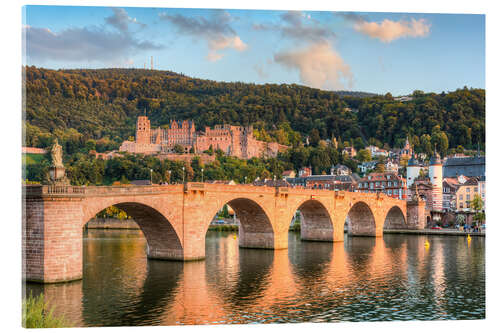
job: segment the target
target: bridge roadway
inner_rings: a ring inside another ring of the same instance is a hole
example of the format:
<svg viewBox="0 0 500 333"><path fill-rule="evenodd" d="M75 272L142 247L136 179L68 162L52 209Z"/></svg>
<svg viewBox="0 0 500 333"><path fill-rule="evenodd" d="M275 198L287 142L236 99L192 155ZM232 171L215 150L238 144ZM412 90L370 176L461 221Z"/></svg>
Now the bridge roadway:
<svg viewBox="0 0 500 333"><path fill-rule="evenodd" d="M141 186L93 186L87 187L43 185L27 185L23 187L24 202L23 213L23 276L27 281L50 282L70 281L82 278L82 256L83 240L82 229L87 222L102 210L112 205L122 209L138 223L147 241L147 257L153 259L178 260L184 261L205 259L205 236L209 225L217 212L226 204L230 205L240 219L239 247L270 249L283 249L288 247L288 228L297 209L301 214L301 236L302 240L343 242L344 225L347 218L349 235L382 237L384 226L393 229L417 229L420 218L414 218L416 209L407 209L407 202L380 194L281 187L268 187L248 185L226 185L189 182L185 184Z"/></svg>

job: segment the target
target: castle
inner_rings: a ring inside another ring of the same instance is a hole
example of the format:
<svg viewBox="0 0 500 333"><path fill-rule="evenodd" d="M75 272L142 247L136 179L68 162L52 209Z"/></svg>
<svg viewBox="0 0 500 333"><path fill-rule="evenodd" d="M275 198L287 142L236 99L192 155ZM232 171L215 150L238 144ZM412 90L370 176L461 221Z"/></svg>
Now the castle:
<svg viewBox="0 0 500 333"><path fill-rule="evenodd" d="M278 152L286 150L289 147L273 142L266 142L258 140L253 136L253 126L244 127L227 125L216 125L213 129L206 126L204 131L196 131L194 123L190 120L178 121L171 121L168 128L161 128L151 129L150 121L147 116L139 116L137 120L135 142L129 141L124 141L119 150L125 152L147 154L166 154L174 152L174 146L178 145L182 147L185 153L193 152L197 154L209 150L211 146L214 151L218 149L222 150L226 155L234 156L243 159L249 159L255 157L276 157Z"/></svg>

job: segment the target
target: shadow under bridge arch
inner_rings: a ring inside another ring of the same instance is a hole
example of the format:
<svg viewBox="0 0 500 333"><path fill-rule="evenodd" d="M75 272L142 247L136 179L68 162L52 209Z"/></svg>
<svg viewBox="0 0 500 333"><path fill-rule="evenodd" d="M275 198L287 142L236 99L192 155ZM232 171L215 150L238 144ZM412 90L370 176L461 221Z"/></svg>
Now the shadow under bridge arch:
<svg viewBox="0 0 500 333"><path fill-rule="evenodd" d="M243 198L238 198L228 201L227 203L234 211L240 222L239 229L239 247L250 248L275 249L275 238L273 226L268 215L260 205L251 199Z"/></svg>
<svg viewBox="0 0 500 333"><path fill-rule="evenodd" d="M124 211L133 218L140 228L146 238L147 244L147 255L149 259L184 260L183 248L177 233L168 219L161 213L157 210L145 204L134 202L120 202L112 205Z"/></svg>
<svg viewBox="0 0 500 333"><path fill-rule="evenodd" d="M333 241L333 224L329 213L323 204L316 200L307 200L301 204L297 210L300 212L301 236L301 240L316 241L326 241L330 242Z"/></svg>
<svg viewBox="0 0 500 333"><path fill-rule="evenodd" d="M384 225L384 229L407 229L407 225L405 217L400 207L396 206L393 206L388 212L385 218Z"/></svg>
<svg viewBox="0 0 500 333"><path fill-rule="evenodd" d="M353 236L376 236L376 227L375 218L373 213L371 209L366 203L359 201L352 206L349 211L346 219L348 235Z"/></svg>

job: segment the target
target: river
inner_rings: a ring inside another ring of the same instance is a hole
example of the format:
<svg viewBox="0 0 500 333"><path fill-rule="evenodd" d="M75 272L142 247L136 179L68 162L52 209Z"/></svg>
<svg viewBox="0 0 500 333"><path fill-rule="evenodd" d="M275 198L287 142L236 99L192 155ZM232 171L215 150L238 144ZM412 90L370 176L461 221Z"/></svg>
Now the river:
<svg viewBox="0 0 500 333"><path fill-rule="evenodd" d="M485 319L485 238L476 236L469 242L465 237L451 236L425 236L388 234L380 238L345 236L345 243L302 242L298 233L289 232L289 248L285 250L242 249L238 247L237 233L208 231L206 238L206 260L186 263L154 260L146 260L146 240L140 230L85 230L84 235L83 279L77 282L44 285L31 283L26 284L27 291L36 294L43 292L58 314L62 314L76 326L116 326L206 324L322 322L460 319ZM430 247L423 245L428 239Z"/></svg>

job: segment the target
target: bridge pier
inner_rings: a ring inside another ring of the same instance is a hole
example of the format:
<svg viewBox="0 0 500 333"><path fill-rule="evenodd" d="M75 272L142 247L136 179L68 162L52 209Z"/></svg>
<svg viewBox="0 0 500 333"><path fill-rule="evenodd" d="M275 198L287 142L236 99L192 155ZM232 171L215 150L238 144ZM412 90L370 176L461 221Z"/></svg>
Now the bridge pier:
<svg viewBox="0 0 500 333"><path fill-rule="evenodd" d="M23 257L23 267L22 272L23 278L27 281L47 283L77 280L82 278L82 249L83 245L81 221L82 216L81 199L75 198L32 199L26 198L23 213L23 235L22 239Z"/></svg>

